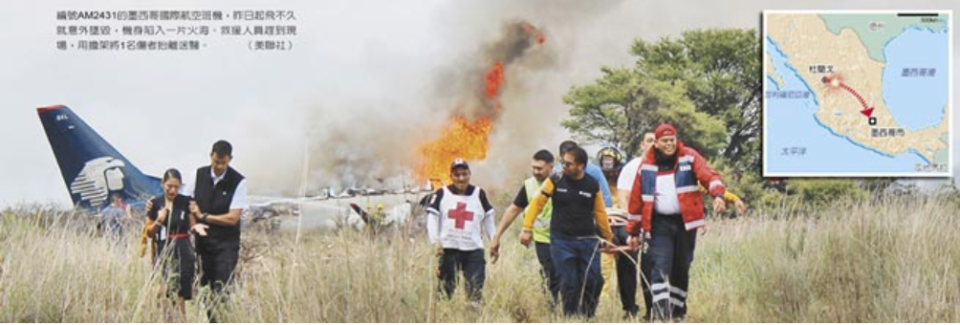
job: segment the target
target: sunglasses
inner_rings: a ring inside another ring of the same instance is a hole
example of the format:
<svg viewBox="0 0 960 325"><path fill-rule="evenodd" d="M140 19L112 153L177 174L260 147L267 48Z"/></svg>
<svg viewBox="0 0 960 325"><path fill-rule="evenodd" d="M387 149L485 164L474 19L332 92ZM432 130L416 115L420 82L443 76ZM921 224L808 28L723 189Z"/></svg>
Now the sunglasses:
<svg viewBox="0 0 960 325"><path fill-rule="evenodd" d="M570 167L576 165L576 163L575 162L565 161L562 163L563 167Z"/></svg>

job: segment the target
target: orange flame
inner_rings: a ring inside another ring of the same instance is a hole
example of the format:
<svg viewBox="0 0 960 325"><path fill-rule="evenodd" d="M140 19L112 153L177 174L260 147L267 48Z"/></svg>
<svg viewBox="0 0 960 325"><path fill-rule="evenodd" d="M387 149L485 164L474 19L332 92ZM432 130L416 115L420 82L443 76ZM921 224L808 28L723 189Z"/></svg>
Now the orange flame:
<svg viewBox="0 0 960 325"><path fill-rule="evenodd" d="M503 82L503 66L501 62L496 62L492 68L487 72L486 77L486 90L485 95L489 98L495 98L499 93L500 88Z"/></svg>
<svg viewBox="0 0 960 325"><path fill-rule="evenodd" d="M453 161L458 158L471 162L485 159L489 146L489 135L493 127L493 117L489 115L481 116L471 121L461 115L453 115L447 128L440 137L433 141L422 144L419 148L423 159L418 172L419 178L431 181L436 188L450 182L450 166ZM499 99L504 83L504 64L498 60L485 74L484 96L491 101L495 109L494 116L502 112L503 106ZM532 25L525 23L521 26L525 33L539 44L543 44L546 39L544 35Z"/></svg>
<svg viewBox="0 0 960 325"><path fill-rule="evenodd" d="M456 115L451 118L451 123L441 136L432 142L421 145L420 149L424 158L424 162L419 173L421 177L430 180L436 189L443 183L449 183L449 165L458 158L470 161L484 160L489 147L488 138L493 125L490 116L482 116L472 121L468 121L464 116ZM485 95L490 99L496 99L504 80L502 63L497 61L486 74L485 85ZM502 109L501 103L497 102L495 107L498 111Z"/></svg>
<svg viewBox="0 0 960 325"><path fill-rule="evenodd" d="M484 116L470 122L464 116L453 116L450 124L441 137L432 142L423 145L419 148L425 159L420 171L420 175L434 183L435 188L440 186L439 182L449 183L450 164L458 158L471 162L485 159L489 147L488 136L492 128L492 122L489 117Z"/></svg>

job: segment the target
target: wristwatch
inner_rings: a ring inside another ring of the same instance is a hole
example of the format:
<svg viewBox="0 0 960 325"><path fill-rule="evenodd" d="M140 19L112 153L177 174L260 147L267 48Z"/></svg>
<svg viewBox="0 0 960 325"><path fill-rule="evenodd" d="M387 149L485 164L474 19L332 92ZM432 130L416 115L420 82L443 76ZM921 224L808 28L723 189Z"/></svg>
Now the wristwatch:
<svg viewBox="0 0 960 325"><path fill-rule="evenodd" d="M207 223L207 219L209 215L208 213L203 213L201 217L201 222L206 224Z"/></svg>

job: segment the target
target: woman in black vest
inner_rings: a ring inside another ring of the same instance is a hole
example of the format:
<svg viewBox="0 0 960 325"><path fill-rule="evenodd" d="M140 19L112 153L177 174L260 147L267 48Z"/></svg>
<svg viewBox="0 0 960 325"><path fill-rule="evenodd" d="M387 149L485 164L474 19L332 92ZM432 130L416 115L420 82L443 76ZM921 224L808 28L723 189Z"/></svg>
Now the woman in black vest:
<svg viewBox="0 0 960 325"><path fill-rule="evenodd" d="M190 197L179 194L182 178L178 170L170 168L165 172L162 181L163 197L152 199L149 205L148 217L153 223L148 229L149 236L161 236L167 243L161 249L157 260L163 268L163 272L167 289L167 296L171 298L175 292L177 296L175 304L181 315L185 318L185 300L192 299L192 286L195 276L195 265L196 259L190 239L190 231L196 223L197 218L196 214L190 213Z"/></svg>

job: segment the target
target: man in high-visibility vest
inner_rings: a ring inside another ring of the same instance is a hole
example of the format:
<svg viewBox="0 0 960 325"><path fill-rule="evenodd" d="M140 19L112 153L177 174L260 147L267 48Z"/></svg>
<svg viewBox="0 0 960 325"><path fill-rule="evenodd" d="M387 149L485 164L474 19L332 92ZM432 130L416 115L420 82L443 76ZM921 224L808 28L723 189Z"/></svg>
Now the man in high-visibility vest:
<svg viewBox="0 0 960 325"><path fill-rule="evenodd" d="M532 199L540 194L540 189L545 180L552 174L555 157L547 150L540 150L533 155L531 166L532 176L525 180L513 202L504 213L490 248L491 262L495 264L499 256L500 239L519 214L527 208ZM558 302L560 286L559 279L553 263L550 251L550 220L552 213L552 206L548 203L537 217L533 230L533 239L538 260L541 265L541 273L546 289L552 294L551 307Z"/></svg>

